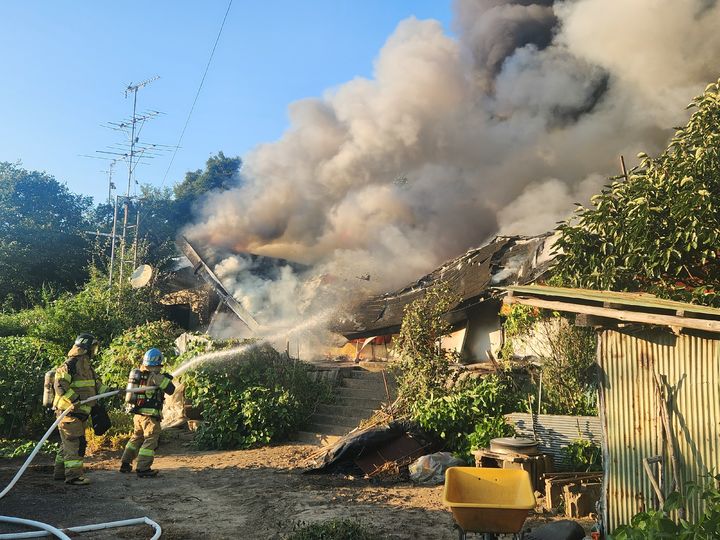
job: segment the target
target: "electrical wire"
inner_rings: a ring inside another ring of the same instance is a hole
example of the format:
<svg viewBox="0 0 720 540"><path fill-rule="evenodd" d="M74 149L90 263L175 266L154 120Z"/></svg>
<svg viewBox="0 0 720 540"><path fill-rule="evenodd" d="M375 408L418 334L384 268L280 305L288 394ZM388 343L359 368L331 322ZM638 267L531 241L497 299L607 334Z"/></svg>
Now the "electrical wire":
<svg viewBox="0 0 720 540"><path fill-rule="evenodd" d="M163 187L183 139L187 128L202 89L213 58L230 10L233 2L233 0L229 0L227 8L208 60L205 70L199 85L184 125L177 143L175 146L170 162L163 177L160 187Z"/></svg>

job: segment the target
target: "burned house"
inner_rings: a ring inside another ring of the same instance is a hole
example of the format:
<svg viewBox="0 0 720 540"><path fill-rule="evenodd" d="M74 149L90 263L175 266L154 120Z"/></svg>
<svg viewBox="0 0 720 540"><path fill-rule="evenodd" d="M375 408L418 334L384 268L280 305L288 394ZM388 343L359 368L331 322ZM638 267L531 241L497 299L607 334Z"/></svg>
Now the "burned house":
<svg viewBox="0 0 720 540"><path fill-rule="evenodd" d="M487 361L489 355L496 355L502 343L500 288L510 285L531 283L546 274L551 264L553 236L549 233L533 237L505 236L497 237L484 246L470 250L399 290L370 298L356 307L352 316L338 323L335 329L349 341L338 353L362 360L384 360L388 358L393 337L399 332L405 307L423 295L430 287L441 282L447 283L460 300L446 316L452 326L453 332L443 340L444 348L459 352L467 363Z"/></svg>
<svg viewBox="0 0 720 540"><path fill-rule="evenodd" d="M199 248L191 244L186 238L181 236L177 241L177 246L183 255L175 259L171 268L157 285L162 292L160 303L165 306L167 317L184 328L205 331L212 334L217 334L214 330L221 326L232 326L233 335L219 337L240 337L254 334L260 326L253 316L233 294L232 286L218 276L216 271L218 265L229 255L207 247ZM242 258L245 264L244 275L271 281L276 279L283 268L290 267L295 273L304 270L304 266L282 259L265 257L247 253L230 255Z"/></svg>

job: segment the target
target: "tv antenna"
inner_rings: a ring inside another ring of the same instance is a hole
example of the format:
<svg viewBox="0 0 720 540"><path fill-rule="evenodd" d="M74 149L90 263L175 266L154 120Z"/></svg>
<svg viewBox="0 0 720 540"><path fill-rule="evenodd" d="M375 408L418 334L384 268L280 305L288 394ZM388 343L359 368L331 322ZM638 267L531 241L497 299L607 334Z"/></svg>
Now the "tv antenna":
<svg viewBox="0 0 720 540"><path fill-rule="evenodd" d="M131 273L137 266L142 197L136 195L138 183L136 176L137 167L148 165L150 160L170 151L173 147L141 140L142 131L147 122L163 114L156 110L138 111L138 92L161 77L155 76L136 84L129 83L124 90L124 98L132 97L132 116L119 121L105 123L103 127L120 133L124 136L122 141L108 146L103 150L97 150L96 155L87 157L109 161L108 180L108 194L111 199L115 185L113 181L114 165L119 161L124 161L127 166L127 184L124 196L116 193L114 200L112 232L108 235L111 239L111 247L109 271L109 287L113 286L117 253L116 244L119 239L118 281L121 296L126 275Z"/></svg>

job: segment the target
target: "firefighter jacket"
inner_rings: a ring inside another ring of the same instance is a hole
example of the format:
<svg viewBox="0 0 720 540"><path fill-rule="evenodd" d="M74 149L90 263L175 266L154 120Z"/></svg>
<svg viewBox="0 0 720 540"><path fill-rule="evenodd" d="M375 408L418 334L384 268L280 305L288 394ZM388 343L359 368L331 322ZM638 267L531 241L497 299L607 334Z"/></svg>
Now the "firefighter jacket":
<svg viewBox="0 0 720 540"><path fill-rule="evenodd" d="M158 390L148 390L137 395L137 405L132 409L132 413L161 419L164 399L165 394L172 395L176 389L172 381L172 376L166 373L160 373L159 368L155 368L143 366L141 369L142 373L141 386L156 386Z"/></svg>
<svg viewBox="0 0 720 540"><path fill-rule="evenodd" d="M76 346L69 351L67 360L56 369L54 388L55 392L54 407L57 411L62 411L79 401L87 399L95 395L108 391L107 387L100 382L96 375L91 363L91 359L85 350ZM70 415L84 420L89 417L92 404L76 405Z"/></svg>

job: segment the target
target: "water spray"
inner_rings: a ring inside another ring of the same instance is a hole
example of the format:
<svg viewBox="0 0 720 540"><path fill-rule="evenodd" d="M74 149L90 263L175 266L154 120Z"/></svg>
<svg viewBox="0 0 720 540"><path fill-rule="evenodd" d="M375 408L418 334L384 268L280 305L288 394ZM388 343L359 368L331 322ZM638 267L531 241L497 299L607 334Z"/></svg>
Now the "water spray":
<svg viewBox="0 0 720 540"><path fill-rule="evenodd" d="M292 336L318 326L326 322L335 312L335 308L328 308L316 314L291 328L284 328L277 330L272 334L259 337L257 341L232 348L203 354L189 359L179 366L172 372L172 376L176 378L200 364L224 360L228 359L236 355L241 354L264 343L269 343L271 344L289 336Z"/></svg>

